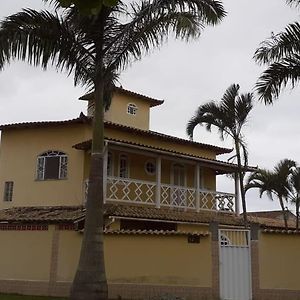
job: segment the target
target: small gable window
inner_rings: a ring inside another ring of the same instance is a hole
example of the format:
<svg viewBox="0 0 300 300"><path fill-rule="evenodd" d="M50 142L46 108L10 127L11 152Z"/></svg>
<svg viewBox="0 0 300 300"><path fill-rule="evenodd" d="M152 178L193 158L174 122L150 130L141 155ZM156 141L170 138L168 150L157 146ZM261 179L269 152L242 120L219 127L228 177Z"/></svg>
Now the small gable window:
<svg viewBox="0 0 300 300"><path fill-rule="evenodd" d="M135 104L131 103L129 103L127 107L127 113L131 115L136 115L137 113L138 108Z"/></svg>
<svg viewBox="0 0 300 300"><path fill-rule="evenodd" d="M39 155L37 159L37 180L60 179L66 179L67 177L67 171L68 159L67 155L63 152L57 151L48 151Z"/></svg>

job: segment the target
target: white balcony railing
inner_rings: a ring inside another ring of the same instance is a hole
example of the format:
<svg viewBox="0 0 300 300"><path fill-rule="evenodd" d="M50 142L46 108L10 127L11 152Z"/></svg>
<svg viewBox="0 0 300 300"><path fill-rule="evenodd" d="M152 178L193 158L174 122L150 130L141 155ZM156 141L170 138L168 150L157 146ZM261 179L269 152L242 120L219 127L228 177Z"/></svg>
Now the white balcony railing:
<svg viewBox="0 0 300 300"><path fill-rule="evenodd" d="M234 212L234 207L235 195L233 194L200 189L183 187L166 184L161 184L159 194L157 191L157 187L156 182L151 182L138 180L127 178L107 177L106 200L108 202L121 202L125 203L155 205L159 207L171 207L197 210L216 210Z"/></svg>

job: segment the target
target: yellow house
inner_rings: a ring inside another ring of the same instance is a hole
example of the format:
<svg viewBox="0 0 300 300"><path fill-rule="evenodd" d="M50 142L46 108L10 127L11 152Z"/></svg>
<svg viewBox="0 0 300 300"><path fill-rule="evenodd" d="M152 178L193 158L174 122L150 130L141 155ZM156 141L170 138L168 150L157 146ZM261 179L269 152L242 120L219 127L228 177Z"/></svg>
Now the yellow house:
<svg viewBox="0 0 300 300"><path fill-rule="evenodd" d="M219 160L218 155L231 152L231 149L191 141L151 131L149 127L150 110L164 103L158 100L117 87L109 110L105 114L105 166L104 170L105 204L105 260L110 298L143 299L167 293L194 299L300 299L298 280L294 277L300 268L300 264L296 259L300 243L299 235L294 231L291 222L289 233L282 229L282 221L250 216L250 225L245 228L239 214L239 204L238 193L225 193L216 190L216 176L223 174L233 174L238 171L236 165ZM3 198L0 202L0 292L64 296L68 293L78 261L84 224L86 191L88 180L91 140L91 123L93 112L93 94L82 96L81 100L88 101L88 114L71 120L21 123L2 125L0 165L0 194ZM282 257L282 251L289 251L289 257ZM281 273L275 276L279 264Z"/></svg>

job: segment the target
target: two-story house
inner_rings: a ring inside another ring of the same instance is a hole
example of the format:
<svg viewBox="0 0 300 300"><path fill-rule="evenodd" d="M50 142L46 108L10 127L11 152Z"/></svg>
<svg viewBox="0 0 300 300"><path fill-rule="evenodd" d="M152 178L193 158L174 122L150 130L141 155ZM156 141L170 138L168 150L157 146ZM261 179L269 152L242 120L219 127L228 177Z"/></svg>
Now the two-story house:
<svg viewBox="0 0 300 300"><path fill-rule="evenodd" d="M236 293L246 297L233 299L249 299L253 293L253 271L257 267L251 259L251 240L257 241L260 228L282 228L278 221L255 219L251 237L249 227L245 228L239 213L238 193L227 193L216 191L216 176L223 174L233 174L237 172L237 166L217 159L218 155L231 152L229 149L179 138L149 130L150 110L164 102L117 87L110 108L105 114L105 166L104 170L105 204L105 259L110 298L141 299L166 292L194 299L218 299ZM2 125L0 165L0 218L0 292L14 292L26 294L67 295L77 266L84 224L86 191L88 181L91 140L91 126L93 111L93 93L80 98L88 103L88 113L68 121L45 121ZM262 286L271 289L267 270ZM260 252L263 257L265 248Z"/></svg>

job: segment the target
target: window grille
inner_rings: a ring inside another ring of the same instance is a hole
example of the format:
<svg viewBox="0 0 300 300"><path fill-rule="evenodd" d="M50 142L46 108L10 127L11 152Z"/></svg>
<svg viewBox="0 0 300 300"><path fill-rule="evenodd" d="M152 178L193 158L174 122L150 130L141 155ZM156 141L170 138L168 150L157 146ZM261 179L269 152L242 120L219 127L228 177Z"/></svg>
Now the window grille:
<svg viewBox="0 0 300 300"><path fill-rule="evenodd" d="M127 109L127 113L131 115L136 115L137 113L138 108L137 107L135 104L131 103L129 105L128 103Z"/></svg>
<svg viewBox="0 0 300 300"><path fill-rule="evenodd" d="M47 151L38 156L37 161L37 180L58 179L66 179L67 177L68 158L66 154L62 152L56 151Z"/></svg>
<svg viewBox="0 0 300 300"><path fill-rule="evenodd" d="M4 196L3 200L6 202L11 202L12 200L13 194L13 190L14 182L12 181L6 181L4 185Z"/></svg>

